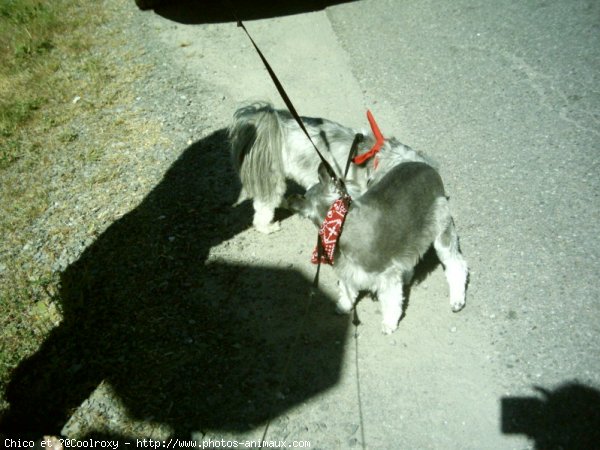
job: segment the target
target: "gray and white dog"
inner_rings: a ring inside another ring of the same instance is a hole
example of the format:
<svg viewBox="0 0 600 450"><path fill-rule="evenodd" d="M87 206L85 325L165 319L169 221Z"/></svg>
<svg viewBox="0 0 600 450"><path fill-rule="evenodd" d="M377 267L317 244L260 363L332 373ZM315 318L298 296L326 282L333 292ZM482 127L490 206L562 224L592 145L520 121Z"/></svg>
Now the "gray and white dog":
<svg viewBox="0 0 600 450"><path fill-rule="evenodd" d="M257 230L267 234L279 230L279 224L273 222L275 208L285 204L286 179L291 179L306 189L317 182L317 170L321 160L293 117L288 111L276 109L268 102L256 102L240 108L235 112L228 130L233 163L242 183L242 189L236 205L247 199L252 199L255 213L253 223ZM338 176L342 174L347 160L348 154L356 133L360 132L365 137L358 149L359 154L372 147L376 143L372 130L356 130L323 118L301 117L311 138ZM392 138L385 141L377 159L377 171L373 159L361 165L352 164L346 178L362 191L366 190L367 184L381 177L393 166L403 161L421 161L431 163L424 155Z"/></svg>
<svg viewBox="0 0 600 450"><path fill-rule="evenodd" d="M233 164L241 180L242 189L236 205L247 199L253 199L254 215L253 224L258 231L268 234L279 229L279 223L273 222L275 208L285 204L284 199L287 179L293 180L306 189L317 182L317 171L320 159L302 130L289 112L275 109L270 103L260 102L242 107L235 112L228 133L231 145ZM313 141L337 174L342 175L350 148L357 131L329 120L318 118L302 117L303 122ZM368 166L361 167L352 164L347 178L354 181L365 189L368 178ZM374 141L373 136L367 135L363 145L371 145Z"/></svg>
<svg viewBox="0 0 600 450"><path fill-rule="evenodd" d="M344 222L343 230L335 250L333 267L339 279L339 296L337 307L339 312L351 312L360 290L367 290L375 294L380 302L383 316L382 333L389 334L396 330L403 311L404 296L403 284L409 282L412 277L415 265L432 244L444 268L450 292L450 306L454 312L461 310L465 303L465 292L468 273L467 265L459 249L458 239L441 178L435 168L415 154L410 158L410 149L400 145L382 148L379 164L367 189L356 188L351 181L346 184L353 199ZM339 195L335 184L321 164L318 171L319 182L310 188L304 196L293 196L288 199L290 208L298 212L319 227L323 221L331 204Z"/></svg>

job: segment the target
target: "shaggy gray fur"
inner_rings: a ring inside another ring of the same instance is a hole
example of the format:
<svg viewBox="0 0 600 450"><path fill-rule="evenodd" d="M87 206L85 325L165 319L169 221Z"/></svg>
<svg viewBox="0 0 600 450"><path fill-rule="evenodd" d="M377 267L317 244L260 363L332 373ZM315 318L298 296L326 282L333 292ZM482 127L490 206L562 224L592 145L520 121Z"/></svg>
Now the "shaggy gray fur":
<svg viewBox="0 0 600 450"><path fill-rule="evenodd" d="M317 182L317 171L320 161L316 152L298 125L289 112L275 109L270 104L262 102L249 105L238 109L234 114L232 123L229 129L233 164L240 177L242 189L238 202L248 199L254 199L255 213L255 226L261 231L270 232L269 222L272 218L274 209L282 203L286 188L285 179L291 179L306 189ZM302 117L303 122L315 144L338 175L342 175L353 140L357 131L326 119ZM368 167L362 168L353 164L348 175L349 179L358 181L366 188ZM374 143L373 136L367 135L363 144L367 149Z"/></svg>
<svg viewBox="0 0 600 450"><path fill-rule="evenodd" d="M286 179L291 179L304 188L308 188L317 182L317 170L321 161L311 144L289 112L275 109L269 103L259 102L242 107L235 112L229 130L233 165L240 177L242 189L237 203L247 199L253 199L255 228L267 234L278 229L278 224L272 222L275 208L283 204L286 187ZM303 122L315 144L338 176L342 175L355 134L361 132L365 138L358 148L359 155L370 149L375 141L371 131L360 131L349 128L332 121L320 118L301 117ZM403 162L419 161L434 165L424 155L391 138L386 140L376 159L371 159L361 166L351 164L347 179L362 194L369 185L377 182L393 167Z"/></svg>
<svg viewBox="0 0 600 450"><path fill-rule="evenodd" d="M426 251L433 245L445 269L450 289L450 303L454 311L460 310L464 305L467 266L459 250L458 238L450 212L442 181L437 171L430 165L420 161L400 162L392 167L384 165L382 177L375 173L371 186L361 195L357 195L351 203L334 256L334 269L340 279L340 296L337 309L345 313L352 308L359 290L369 290L377 295L382 304L383 320L382 329L385 334L394 331L401 316L403 303L402 284L411 278L414 267ZM314 222L317 226L321 224L330 205L339 195L324 169L319 167L319 183L310 188L304 197L294 197L289 200L289 206ZM391 159L383 161L389 163Z"/></svg>

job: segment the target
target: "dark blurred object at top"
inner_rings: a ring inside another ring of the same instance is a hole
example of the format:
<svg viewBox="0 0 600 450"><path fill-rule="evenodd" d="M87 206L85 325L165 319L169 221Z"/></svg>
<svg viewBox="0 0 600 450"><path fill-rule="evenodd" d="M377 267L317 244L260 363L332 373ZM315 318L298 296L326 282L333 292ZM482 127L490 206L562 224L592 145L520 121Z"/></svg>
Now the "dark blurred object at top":
<svg viewBox="0 0 600 450"><path fill-rule="evenodd" d="M154 7L159 5L160 2L161 4L161 0L135 0L136 4L140 9L145 10L150 9Z"/></svg>
<svg viewBox="0 0 600 450"><path fill-rule="evenodd" d="M229 22L235 21L235 14L242 20L253 20L304 13L321 10L333 5L348 2L353 0L268 0L260 2L250 2L241 0L135 0L138 7L143 10L153 9L158 14L170 20L186 24Z"/></svg>

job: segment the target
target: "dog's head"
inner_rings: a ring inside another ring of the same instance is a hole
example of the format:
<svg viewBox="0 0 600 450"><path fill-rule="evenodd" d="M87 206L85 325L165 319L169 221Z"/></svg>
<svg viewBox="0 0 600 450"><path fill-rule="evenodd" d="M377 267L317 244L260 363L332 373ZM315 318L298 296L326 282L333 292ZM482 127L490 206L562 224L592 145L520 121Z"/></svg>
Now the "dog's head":
<svg viewBox="0 0 600 450"><path fill-rule="evenodd" d="M335 180L330 177L323 163L320 163L318 170L318 176L319 182L309 188L303 196L296 194L288 197L287 202L289 209L312 221L315 225L319 226L323 221L330 206L339 196L336 185Z"/></svg>

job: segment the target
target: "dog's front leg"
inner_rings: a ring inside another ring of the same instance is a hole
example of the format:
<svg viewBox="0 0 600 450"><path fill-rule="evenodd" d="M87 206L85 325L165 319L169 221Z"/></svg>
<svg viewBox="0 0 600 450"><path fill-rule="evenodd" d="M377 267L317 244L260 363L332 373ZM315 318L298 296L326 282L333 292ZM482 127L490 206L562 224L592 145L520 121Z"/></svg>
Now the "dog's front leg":
<svg viewBox="0 0 600 450"><path fill-rule="evenodd" d="M352 309L358 295L358 291L352 287L347 283L340 279L338 282L338 286L340 294L336 306L336 311L340 314L345 314L349 313Z"/></svg>
<svg viewBox="0 0 600 450"><path fill-rule="evenodd" d="M401 317L404 299L403 294L403 287L401 283L397 283L379 291L378 296L381 306L382 314L383 318L382 323L382 332L385 334L390 334L398 328L398 323Z"/></svg>

